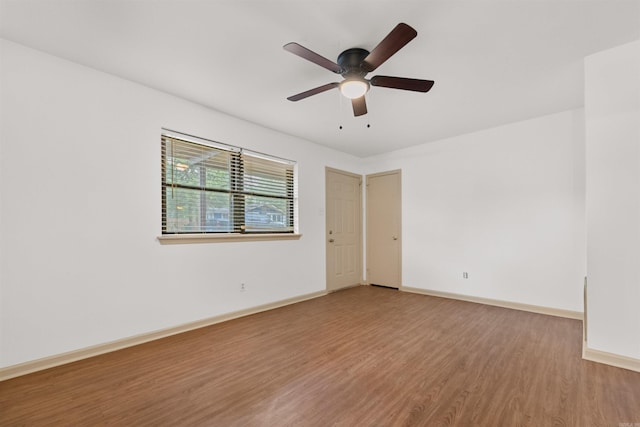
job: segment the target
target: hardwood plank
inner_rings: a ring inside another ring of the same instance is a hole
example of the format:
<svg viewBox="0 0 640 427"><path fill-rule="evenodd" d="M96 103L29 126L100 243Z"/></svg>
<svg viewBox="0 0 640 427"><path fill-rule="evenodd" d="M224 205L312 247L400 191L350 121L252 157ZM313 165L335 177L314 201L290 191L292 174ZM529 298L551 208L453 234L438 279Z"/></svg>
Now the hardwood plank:
<svg viewBox="0 0 640 427"><path fill-rule="evenodd" d="M356 426L617 426L621 423L640 423L640 373L581 360L582 325L579 321L362 285L315 299L238 319L6 381L0 383L0 426L39 425L268 426Z"/></svg>

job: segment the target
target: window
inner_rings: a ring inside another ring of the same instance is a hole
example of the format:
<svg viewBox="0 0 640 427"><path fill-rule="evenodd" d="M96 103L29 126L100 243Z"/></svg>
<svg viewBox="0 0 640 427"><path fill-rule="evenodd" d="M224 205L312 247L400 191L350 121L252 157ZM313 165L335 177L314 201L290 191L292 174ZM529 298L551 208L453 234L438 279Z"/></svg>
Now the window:
<svg viewBox="0 0 640 427"><path fill-rule="evenodd" d="M249 234L294 233L294 162L231 146L165 130L162 135L162 234L179 234L222 233Z"/></svg>

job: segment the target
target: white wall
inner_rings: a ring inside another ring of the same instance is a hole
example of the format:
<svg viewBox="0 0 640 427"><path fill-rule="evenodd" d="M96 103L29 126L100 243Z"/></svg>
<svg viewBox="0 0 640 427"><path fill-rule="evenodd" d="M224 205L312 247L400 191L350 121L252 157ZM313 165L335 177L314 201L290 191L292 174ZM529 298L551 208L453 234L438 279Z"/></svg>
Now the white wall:
<svg viewBox="0 0 640 427"><path fill-rule="evenodd" d="M358 159L212 111L184 100L5 41L1 41L0 220L0 367L7 366L325 289L324 218L324 166L358 172ZM160 132L163 127L299 161L299 206L301 239L297 241L219 243L182 245L160 245L156 238L160 233ZM247 284L247 292L239 292L240 281Z"/></svg>
<svg viewBox="0 0 640 427"><path fill-rule="evenodd" d="M582 312L582 284L585 273L584 164L584 114L582 110L564 112L418 146L367 159L366 173L402 169L402 193L403 285L413 287ZM469 272L469 279L462 279L462 272Z"/></svg>
<svg viewBox="0 0 640 427"><path fill-rule="evenodd" d="M587 57L585 61L585 102L587 166L588 306L588 348L640 359L640 98L640 40Z"/></svg>

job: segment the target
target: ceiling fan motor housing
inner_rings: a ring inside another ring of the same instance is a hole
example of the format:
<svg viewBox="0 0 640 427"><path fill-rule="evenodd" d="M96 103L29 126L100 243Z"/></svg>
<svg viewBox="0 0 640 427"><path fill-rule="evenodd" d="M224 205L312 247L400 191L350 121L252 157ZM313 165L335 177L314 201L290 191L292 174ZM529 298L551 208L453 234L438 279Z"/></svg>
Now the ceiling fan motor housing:
<svg viewBox="0 0 640 427"><path fill-rule="evenodd" d="M337 64L340 65L343 71L340 73L345 79L350 78L363 78L369 71L364 70L362 66L363 60L369 55L369 51L361 48L351 48L342 52L337 59Z"/></svg>

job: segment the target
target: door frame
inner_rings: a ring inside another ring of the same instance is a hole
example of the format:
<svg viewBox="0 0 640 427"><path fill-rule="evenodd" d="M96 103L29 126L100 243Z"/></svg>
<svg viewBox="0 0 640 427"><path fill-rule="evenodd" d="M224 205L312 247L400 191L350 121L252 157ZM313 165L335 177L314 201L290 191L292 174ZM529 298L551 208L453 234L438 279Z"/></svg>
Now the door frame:
<svg viewBox="0 0 640 427"><path fill-rule="evenodd" d="M402 290L403 286L402 275L402 243L403 239L402 226L402 169L395 169L393 170L369 174L365 175L365 194L368 193L369 180L376 177L388 175L397 175L398 177L399 190L398 199L399 206L398 207L399 212L398 225L398 237L399 241L398 248L398 290ZM369 214L369 204L367 202L364 214L365 214L364 220L365 222L366 228L365 232L367 241L365 251L366 251L365 258L365 271L366 269L366 264L369 259L369 255L370 247L368 242L369 238L368 238L370 230L369 229L367 218ZM366 284L371 285L368 275L367 276Z"/></svg>
<svg viewBox="0 0 640 427"><path fill-rule="evenodd" d="M333 173L351 177L358 178L360 185L360 190L358 194L358 229L359 238L358 239L358 248L357 252L358 258L357 262L358 274L358 285L364 284L363 274L364 270L363 237L363 221L364 217L363 206L363 175L326 166L325 167L325 230L323 235L325 244L325 270L326 280L325 287L328 293L346 288L334 289L329 288L329 245L328 238L329 225L329 217L327 211L329 190L328 192L328 177L329 173Z"/></svg>

